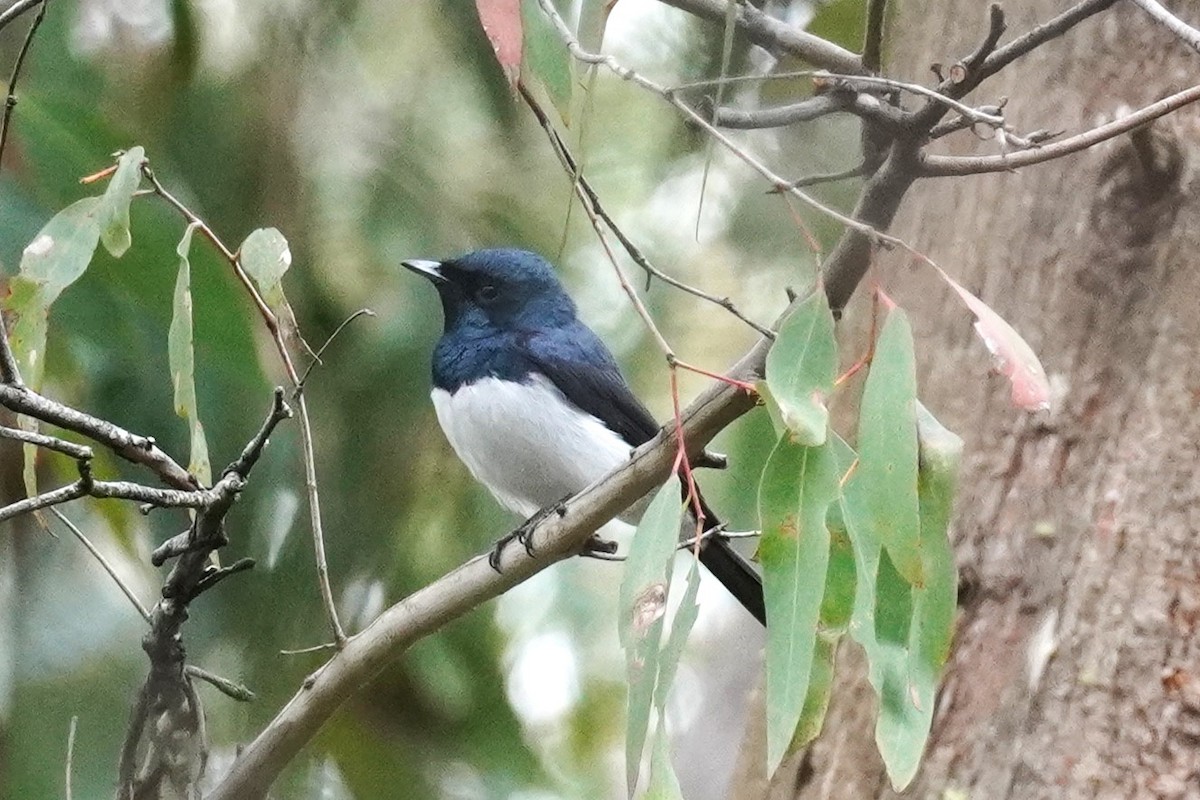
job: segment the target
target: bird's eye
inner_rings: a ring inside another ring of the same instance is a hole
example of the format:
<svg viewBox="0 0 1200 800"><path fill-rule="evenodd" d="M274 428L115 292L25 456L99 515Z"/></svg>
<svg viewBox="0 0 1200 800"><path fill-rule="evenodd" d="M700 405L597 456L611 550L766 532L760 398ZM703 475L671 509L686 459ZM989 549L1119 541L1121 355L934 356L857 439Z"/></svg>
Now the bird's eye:
<svg viewBox="0 0 1200 800"><path fill-rule="evenodd" d="M489 302L495 300L498 295L498 290L494 285L486 284L479 288L478 293L477 292L479 299L485 302Z"/></svg>

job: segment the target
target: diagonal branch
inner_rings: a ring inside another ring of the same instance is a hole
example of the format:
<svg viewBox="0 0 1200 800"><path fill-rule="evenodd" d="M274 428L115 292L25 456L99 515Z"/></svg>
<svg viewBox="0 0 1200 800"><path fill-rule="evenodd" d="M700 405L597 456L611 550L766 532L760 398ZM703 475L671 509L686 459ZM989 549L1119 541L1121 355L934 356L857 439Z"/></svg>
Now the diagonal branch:
<svg viewBox="0 0 1200 800"><path fill-rule="evenodd" d="M673 423L635 453L629 462L565 503L565 514L549 514L532 529L531 538L535 555L529 556L522 547L503 550L500 573L491 568L482 554L387 610L320 668L254 741L245 748L225 778L206 800L249 800L262 797L278 775L346 699L415 642L549 566L577 552L594 530L666 479L678 453ZM755 399L725 383L715 383L682 413L682 427L691 455L695 457L713 436L755 406ZM763 338L730 370L730 376L751 381L761 374L770 340Z"/></svg>
<svg viewBox="0 0 1200 800"><path fill-rule="evenodd" d="M117 455L127 460L147 467L169 486L187 491L200 488L194 477L157 446L153 438L137 435L114 424L51 400L27 388L0 382L0 404L13 412L36 418L47 423L82 435L108 447Z"/></svg>
<svg viewBox="0 0 1200 800"><path fill-rule="evenodd" d="M861 74L864 66L859 56L826 40L780 21L760 11L751 4L738 2L735 23L737 28L750 41L777 55L785 54L797 57L813 65L834 71ZM686 11L694 16L724 25L730 0L659 0L665 4Z"/></svg>
<svg viewBox="0 0 1200 800"><path fill-rule="evenodd" d="M2 163L4 149L6 144L12 113L17 103L16 88L21 69L34 37L45 16L46 7L45 0L40 0L41 5L27 33L16 59L9 82L2 119L0 119L0 163Z"/></svg>
<svg viewBox="0 0 1200 800"><path fill-rule="evenodd" d="M1060 141L1035 148L998 156L954 156L922 155L920 169L923 177L945 177L1009 171L1052 160L1084 150L1104 141L1134 130L1151 121L1200 100L1200 84L1159 101L1125 117Z"/></svg>
<svg viewBox="0 0 1200 800"><path fill-rule="evenodd" d="M1184 22L1173 14L1156 0L1133 0L1134 3L1140 7L1157 22L1166 28L1183 41L1194 50L1200 53L1200 31Z"/></svg>

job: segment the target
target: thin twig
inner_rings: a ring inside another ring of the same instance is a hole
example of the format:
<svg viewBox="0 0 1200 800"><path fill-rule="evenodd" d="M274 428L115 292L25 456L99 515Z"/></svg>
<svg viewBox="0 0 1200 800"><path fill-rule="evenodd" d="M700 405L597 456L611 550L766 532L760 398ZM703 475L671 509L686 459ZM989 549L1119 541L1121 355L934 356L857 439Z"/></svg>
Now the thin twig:
<svg viewBox="0 0 1200 800"><path fill-rule="evenodd" d="M922 155L921 160L921 175L927 177L944 177L1008 171L1052 160L1084 150L1102 142L1133 130L1153 120L1200 100L1200 84L1161 100L1120 119L1053 143L1036 148L999 156L956 156Z"/></svg>
<svg viewBox="0 0 1200 800"><path fill-rule="evenodd" d="M33 431L28 431L0 426L0 437L24 442L67 455L80 460L93 459L93 452L90 447L70 442Z"/></svg>
<svg viewBox="0 0 1200 800"><path fill-rule="evenodd" d="M343 329L360 316L375 317L375 312L369 308L363 308L356 311L340 323L313 355L309 364L296 387L295 392L301 392L315 366L321 363L321 356Z"/></svg>
<svg viewBox="0 0 1200 800"><path fill-rule="evenodd" d="M11 117L17 102L16 93L16 88L20 71L35 34L45 15L46 7L46 0L40 0L40 7L27 33L21 48L17 56L8 86L8 91L3 112L3 116L0 120L0 164L2 164L4 150L7 140ZM0 29L7 22L0 22ZM13 8L22 5L18 3Z"/></svg>
<svg viewBox="0 0 1200 800"><path fill-rule="evenodd" d="M0 309L0 384L5 384L20 390L24 385L12 350L8 338L6 325L2 309Z"/></svg>
<svg viewBox="0 0 1200 800"><path fill-rule="evenodd" d="M1139 6L1157 22L1166 28L1194 50L1200 53L1200 31L1184 22L1173 14L1156 0L1132 0L1135 4Z"/></svg>
<svg viewBox="0 0 1200 800"><path fill-rule="evenodd" d="M256 698L254 692L244 685L208 671L193 664L188 664L185 668L186 674L194 678L205 681L229 697L240 702L253 702Z"/></svg>
<svg viewBox="0 0 1200 800"><path fill-rule="evenodd" d="M199 488L199 484L193 476L157 446L153 438L135 434L114 424L49 399L25 387L0 382L0 404L16 413L36 418L43 422L80 434L111 449L116 455L149 468L162 481L178 489L191 490Z"/></svg>
<svg viewBox="0 0 1200 800"><path fill-rule="evenodd" d="M238 279L249 294L271 335L289 380L295 389L294 400L299 417L306 492L308 500L319 591L326 614L336 642L341 646L346 642L346 635L338 617L329 578L322 524L312 428L303 391L303 383L296 369L278 320L241 265L238 255L228 248L208 225L185 205L166 190L147 165L143 163L143 172L158 194L178 211L208 239L230 265Z"/></svg>
<svg viewBox="0 0 1200 800"><path fill-rule="evenodd" d="M129 585L121 578L112 565L87 537L82 530L56 508L51 508L51 512L67 527L97 561L146 622L150 623L150 614Z"/></svg>
<svg viewBox="0 0 1200 800"><path fill-rule="evenodd" d="M74 749L78 719L78 715L72 715L69 726L67 746L65 762L64 789L65 800L73 800L73 765Z"/></svg>
<svg viewBox="0 0 1200 800"><path fill-rule="evenodd" d="M833 113L848 113L892 131L902 130L905 122L905 113L897 107L882 102L874 95L850 91L834 91L829 93L817 95L796 103L780 106L748 110L720 108L715 116L714 124L723 128L751 130L786 126L802 122L814 120Z"/></svg>
<svg viewBox="0 0 1200 800"><path fill-rule="evenodd" d="M786 54L794 56L816 66L845 73L857 73L862 71L862 60L858 55L788 23L778 20L747 2L738 2L735 23L748 40L776 55ZM678 8L698 17L724 25L729 0L659 0L665 4Z"/></svg>
<svg viewBox="0 0 1200 800"><path fill-rule="evenodd" d="M812 175L789 182L783 187L773 187L768 193L780 193L792 188L801 188L828 183L863 177L865 173L865 164L860 164L849 169L837 172Z"/></svg>
<svg viewBox="0 0 1200 800"><path fill-rule="evenodd" d="M152 487L126 481L99 481L82 478L72 484L0 507L0 523L21 515L88 496L100 499L120 499L147 503L156 507L187 508L204 508L212 503L214 498L212 490L187 491Z"/></svg>
<svg viewBox="0 0 1200 800"><path fill-rule="evenodd" d="M883 31L887 0L869 0L866 11L866 19L863 48L861 59L863 68L869 73L877 73L881 70Z"/></svg>
<svg viewBox="0 0 1200 800"><path fill-rule="evenodd" d="M762 335L774 338L774 332L743 314L729 297L717 296L683 282L657 268L632 241L610 215L601 203L595 190L578 169L578 163L563 138L554 127L548 116L523 84L517 84L520 93L549 139L557 157L570 178L585 194L584 203L589 203L594 211L615 235L632 260L650 276L691 295L719 306Z"/></svg>

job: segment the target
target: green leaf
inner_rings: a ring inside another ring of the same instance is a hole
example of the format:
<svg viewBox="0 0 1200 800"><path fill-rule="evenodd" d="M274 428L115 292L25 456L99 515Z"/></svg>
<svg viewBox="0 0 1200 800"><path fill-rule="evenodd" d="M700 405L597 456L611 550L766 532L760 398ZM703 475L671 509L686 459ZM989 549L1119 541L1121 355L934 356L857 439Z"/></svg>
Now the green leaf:
<svg viewBox="0 0 1200 800"><path fill-rule="evenodd" d="M858 435L859 464L857 475L863 494L862 524L869 525L888 553L895 567L908 583L920 588L924 581L919 543L920 531L917 490L917 447L915 362L911 330L904 311L895 308L889 314L880 334L862 396Z"/></svg>
<svg viewBox="0 0 1200 800"><path fill-rule="evenodd" d="M765 374L769 409L774 420L788 431L792 442L808 446L816 446L824 443L828 426L828 411L824 401L832 391L836 376L837 354L833 317L824 291L817 288L783 321L766 359Z"/></svg>
<svg viewBox="0 0 1200 800"><path fill-rule="evenodd" d="M678 542L683 515L681 487L677 478L672 478L656 494L638 526L631 543L620 588L618 630L621 644L625 650L628 682L628 710L626 740L627 785L631 796L637 785L660 665L659 647L664 625L671 567Z"/></svg>
<svg viewBox="0 0 1200 800"><path fill-rule="evenodd" d="M186 228L176 250L180 260L173 302L173 313L168 336L169 365L174 393L175 412L189 423L191 444L189 471L205 486L211 485L212 476L205 433L199 417L194 378L193 311L190 284L190 265L188 257L192 235L198 223L193 223Z"/></svg>
<svg viewBox="0 0 1200 800"><path fill-rule="evenodd" d="M261 296L274 315L285 339L299 345L311 354L311 350L300 334L294 313L283 291L282 279L291 265L292 257L288 243L284 236L275 228L254 230L242 243L238 252L239 262L255 284Z"/></svg>
<svg viewBox="0 0 1200 800"><path fill-rule="evenodd" d="M115 258L121 257L131 245L129 208L132 198L140 182L142 164L145 159L144 149L137 145L119 156L116 170L109 182L104 194L100 199L97 216L100 227L100 238L106 250Z"/></svg>
<svg viewBox="0 0 1200 800"><path fill-rule="evenodd" d="M543 84L552 102L564 121L569 123L573 84L573 61L566 47L550 22L540 8L537 0L522 0L522 9L524 24L524 48L522 74L530 72Z"/></svg>
<svg viewBox="0 0 1200 800"><path fill-rule="evenodd" d="M668 738L660 717L660 724L654 739L652 750L648 788L642 800L683 800L682 790L673 769L670 758Z"/></svg>
<svg viewBox="0 0 1200 800"><path fill-rule="evenodd" d="M47 321L50 306L63 290L81 276L90 262L100 237L100 228L97 220L98 198L82 198L59 212L47 223L23 252L18 276L10 282L10 291L4 302L6 314L12 327L10 342L24 381L36 390L40 388L44 367Z"/></svg>
<svg viewBox="0 0 1200 800"><path fill-rule="evenodd" d="M830 551L830 535L826 525L827 510L837 496L839 475L829 446L805 447L794 443L782 435L766 461L759 489L759 508L762 530L759 554L763 569L764 593L768 621L766 651L766 698L768 771L773 772L787 752L800 720L808 691Z"/></svg>
<svg viewBox="0 0 1200 800"><path fill-rule="evenodd" d="M869 678L880 699L875 739L895 790L903 790L915 776L930 731L938 682L950 653L958 582L948 533L961 441L943 427L918 403L920 444L919 499L919 549L925 581L916 587L901 576L870 523L869 491L860 468L846 484L841 507L849 530L859 577L850 632L867 653Z"/></svg>
<svg viewBox="0 0 1200 800"><path fill-rule="evenodd" d="M843 521L839 503L835 502L828 508L827 523L830 534L830 548L824 595L821 605L808 691L794 738L788 750L794 751L812 742L820 733L832 693L836 652L841 638L846 632L852 615L855 593L855 576L854 555L849 536Z"/></svg>

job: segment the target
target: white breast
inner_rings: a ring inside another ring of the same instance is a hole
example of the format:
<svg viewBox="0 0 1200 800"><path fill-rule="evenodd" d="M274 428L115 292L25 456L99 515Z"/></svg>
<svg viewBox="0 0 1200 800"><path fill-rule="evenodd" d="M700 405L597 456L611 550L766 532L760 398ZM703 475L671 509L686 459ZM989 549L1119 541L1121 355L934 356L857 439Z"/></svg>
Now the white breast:
<svg viewBox="0 0 1200 800"><path fill-rule="evenodd" d="M575 406L548 380L539 376L524 383L485 378L451 392L434 388L432 396L438 420L454 450L477 480L486 486L502 505L528 518L539 509L581 490L629 458L631 447L598 419Z"/></svg>

